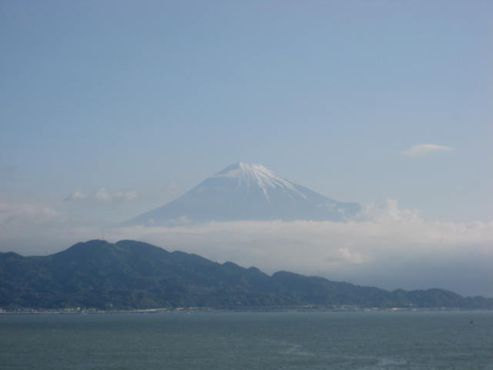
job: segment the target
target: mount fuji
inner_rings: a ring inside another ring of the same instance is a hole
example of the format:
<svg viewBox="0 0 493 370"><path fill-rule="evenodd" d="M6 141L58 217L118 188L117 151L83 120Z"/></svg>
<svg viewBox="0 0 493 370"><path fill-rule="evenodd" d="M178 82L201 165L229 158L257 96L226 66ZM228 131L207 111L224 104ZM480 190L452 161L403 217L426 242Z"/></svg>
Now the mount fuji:
<svg viewBox="0 0 493 370"><path fill-rule="evenodd" d="M126 222L125 225L135 225L154 226L180 224L194 222L251 220L310 220L319 221L323 220L338 221L343 221L355 218L361 212L361 206L356 203L341 202L326 197L314 191L278 176L270 170L260 164L249 164L240 162L231 165L205 180L178 198L163 206L140 215Z"/></svg>

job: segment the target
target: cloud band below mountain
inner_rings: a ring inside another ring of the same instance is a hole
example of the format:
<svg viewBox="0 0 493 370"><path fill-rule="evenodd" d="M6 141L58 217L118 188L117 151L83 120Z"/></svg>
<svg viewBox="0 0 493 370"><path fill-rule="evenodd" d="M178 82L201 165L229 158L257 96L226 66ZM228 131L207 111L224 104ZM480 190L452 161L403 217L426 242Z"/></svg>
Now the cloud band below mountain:
<svg viewBox="0 0 493 370"><path fill-rule="evenodd" d="M468 295L480 294L493 297L493 222L431 222L423 220L416 211L400 209L395 201L391 201L384 207L367 207L368 220L355 222L271 221L214 222L170 227L148 227L138 226L107 229L69 225L64 217L49 209L24 206L20 208L12 204L0 204L0 251L12 250L31 255L46 254L61 250L78 241L99 238L115 241L122 239L132 239L144 241L172 250L181 250L199 254L216 261L223 262L229 260L245 266L256 266L270 273L279 270L288 270L305 274L322 276L335 280L343 280L362 285L373 285L389 289L400 288L406 289L440 287Z"/></svg>
<svg viewBox="0 0 493 370"><path fill-rule="evenodd" d="M398 209L395 203L390 202L385 212L376 212L369 221L347 223L302 221L286 222L279 221L259 222L225 222L173 227L132 227L113 230L111 235L114 240L128 238L143 240L170 248L196 253L221 262L230 260L246 266L254 265L268 272L288 270L311 275L318 275L337 280L344 280L363 285L374 285L391 289L402 287L407 289L441 287L456 291L463 294L481 294L493 296L493 273L490 267L493 262L493 222L456 223L452 222L425 222L414 211Z"/></svg>

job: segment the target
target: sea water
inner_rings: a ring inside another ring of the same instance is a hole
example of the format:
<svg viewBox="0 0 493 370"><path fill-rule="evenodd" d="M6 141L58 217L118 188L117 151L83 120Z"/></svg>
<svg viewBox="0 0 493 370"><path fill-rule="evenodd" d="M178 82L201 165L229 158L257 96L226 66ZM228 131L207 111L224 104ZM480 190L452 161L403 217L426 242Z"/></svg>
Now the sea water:
<svg viewBox="0 0 493 370"><path fill-rule="evenodd" d="M69 369L150 369L272 370L347 369L493 369L493 312L191 312L174 313L136 314L70 314L0 315L0 369L34 369L38 370Z"/></svg>

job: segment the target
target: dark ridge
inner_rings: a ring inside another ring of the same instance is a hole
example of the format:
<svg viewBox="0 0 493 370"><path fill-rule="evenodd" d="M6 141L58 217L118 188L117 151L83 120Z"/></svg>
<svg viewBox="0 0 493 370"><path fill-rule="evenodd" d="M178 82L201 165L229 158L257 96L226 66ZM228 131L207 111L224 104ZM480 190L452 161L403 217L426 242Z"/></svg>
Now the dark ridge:
<svg viewBox="0 0 493 370"><path fill-rule="evenodd" d="M47 256L24 257L12 252L0 253L0 309L31 308L60 309L68 307L107 309L135 309L165 307L206 307L227 309L280 307L313 305L329 307L347 305L363 307L442 308L493 309L493 299L481 297L464 297L446 290L436 289L405 291L401 289L389 291L373 287L358 286L345 282L336 282L314 276L307 276L285 271L279 271L270 276L254 267L245 268L232 262L216 263L198 255L176 251L170 252L147 243L129 240L123 240L113 244L103 240L93 240L83 243L78 243L63 251Z"/></svg>
<svg viewBox="0 0 493 370"><path fill-rule="evenodd" d="M0 258L23 258L23 256L14 252L0 252Z"/></svg>

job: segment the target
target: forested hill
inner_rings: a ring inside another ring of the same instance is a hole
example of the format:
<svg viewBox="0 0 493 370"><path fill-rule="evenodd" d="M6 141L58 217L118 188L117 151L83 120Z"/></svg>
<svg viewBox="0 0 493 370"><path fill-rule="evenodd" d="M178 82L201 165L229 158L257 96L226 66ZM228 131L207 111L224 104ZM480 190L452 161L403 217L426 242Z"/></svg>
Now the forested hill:
<svg viewBox="0 0 493 370"><path fill-rule="evenodd" d="M106 309L121 309L173 307L249 308L276 307L289 307L305 305L335 306L348 305L363 307L481 308L486 309L493 308L493 299L478 297L464 297L449 291L438 289L407 291L402 290L388 291L372 287L364 287L342 282L335 282L319 277L310 277L282 271L269 276L255 267L244 268L230 262L220 264L199 256L176 251L172 252L141 242L126 240L112 244L99 239L83 243L79 243L61 252L47 256L24 257L15 253L0 253L0 308L8 309L25 308L55 308L76 307Z"/></svg>

